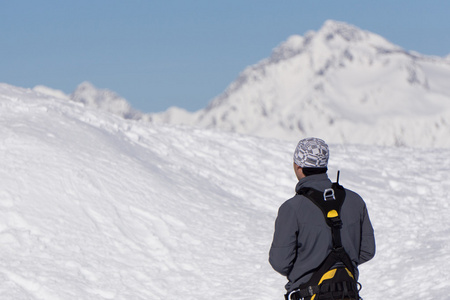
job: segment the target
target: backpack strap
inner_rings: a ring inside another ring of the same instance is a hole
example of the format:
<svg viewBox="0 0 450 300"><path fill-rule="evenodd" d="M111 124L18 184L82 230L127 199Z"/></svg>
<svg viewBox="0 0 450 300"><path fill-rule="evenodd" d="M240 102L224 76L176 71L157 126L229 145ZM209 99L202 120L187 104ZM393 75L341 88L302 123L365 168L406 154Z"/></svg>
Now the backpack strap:
<svg viewBox="0 0 450 300"><path fill-rule="evenodd" d="M340 211L344 201L346 193L344 188L336 182L332 184L331 188L327 189L323 192L318 191L312 188L307 188L305 187L300 189L296 194L302 195L309 199L320 208L328 225L332 231L333 248L337 249L338 248L342 247L340 231L342 227L342 221L340 217Z"/></svg>
<svg viewBox="0 0 450 300"><path fill-rule="evenodd" d="M332 184L331 188L327 189L323 192L321 192L312 188L302 188L296 193L304 196L313 202L318 207L319 207L323 214L327 224L331 229L332 236L333 250L328 257L329 261L325 263L325 261L319 268L325 269L337 261L342 261L352 274L355 274L353 265L350 258L343 247L340 233L342 226L342 221L340 217L340 211L345 199L346 193L344 187L336 182Z"/></svg>

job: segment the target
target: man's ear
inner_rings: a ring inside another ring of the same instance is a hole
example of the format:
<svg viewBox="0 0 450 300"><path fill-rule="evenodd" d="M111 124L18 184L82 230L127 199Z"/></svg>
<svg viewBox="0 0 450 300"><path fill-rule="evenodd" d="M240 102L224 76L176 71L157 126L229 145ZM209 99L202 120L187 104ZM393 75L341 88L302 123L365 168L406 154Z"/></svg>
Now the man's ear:
<svg viewBox="0 0 450 300"><path fill-rule="evenodd" d="M294 163L293 166L294 167L294 171L298 180L300 180L300 179L305 177L304 173L303 172L301 167Z"/></svg>

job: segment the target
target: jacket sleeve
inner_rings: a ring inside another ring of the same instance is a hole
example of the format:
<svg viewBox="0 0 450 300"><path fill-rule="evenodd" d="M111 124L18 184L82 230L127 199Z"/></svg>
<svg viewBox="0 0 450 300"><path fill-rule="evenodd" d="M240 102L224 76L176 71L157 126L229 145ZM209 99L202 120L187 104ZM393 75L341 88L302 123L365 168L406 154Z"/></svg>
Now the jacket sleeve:
<svg viewBox="0 0 450 300"><path fill-rule="evenodd" d="M366 206L364 208L362 223L361 240L359 259L359 264L361 264L368 261L374 257L376 248L375 243L374 231L372 226L370 220Z"/></svg>
<svg viewBox="0 0 450 300"><path fill-rule="evenodd" d="M298 224L294 209L286 201L279 209L275 224L275 228L272 245L269 254L269 262L274 270L285 276L288 276L296 259L297 247Z"/></svg>

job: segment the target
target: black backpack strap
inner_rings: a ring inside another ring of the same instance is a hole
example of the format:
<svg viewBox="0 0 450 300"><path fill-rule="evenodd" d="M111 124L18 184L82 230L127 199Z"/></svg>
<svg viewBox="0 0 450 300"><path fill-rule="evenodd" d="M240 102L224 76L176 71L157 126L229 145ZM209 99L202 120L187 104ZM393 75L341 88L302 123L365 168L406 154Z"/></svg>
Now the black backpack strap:
<svg viewBox="0 0 450 300"><path fill-rule="evenodd" d="M340 234L340 230L342 227L342 222L340 216L340 211L346 196L345 190L342 186L337 183L333 183L330 189L327 189L323 192L321 192L311 188L301 188L297 193L304 196L309 199L320 208L328 225L332 231L333 244L333 248L338 248L342 247L341 237Z"/></svg>
<svg viewBox="0 0 450 300"><path fill-rule="evenodd" d="M296 193L304 196L309 199L320 208L328 225L331 229L332 236L333 250L329 255L330 259L328 263L325 263L326 259L323 264L333 264L334 259L343 262L353 275L354 273L354 267L349 256L345 251L342 244L340 231L342 227L342 221L340 217L340 211L345 199L346 193L344 187L336 182L332 184L331 188L321 192L312 188L302 188ZM329 266L324 266L324 270ZM318 268L321 269L322 265Z"/></svg>

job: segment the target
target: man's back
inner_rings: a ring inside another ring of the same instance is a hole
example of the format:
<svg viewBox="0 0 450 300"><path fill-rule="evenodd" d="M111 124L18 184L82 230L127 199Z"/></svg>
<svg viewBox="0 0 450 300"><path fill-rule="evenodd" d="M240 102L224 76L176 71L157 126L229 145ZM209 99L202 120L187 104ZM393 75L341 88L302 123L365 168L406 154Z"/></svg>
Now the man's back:
<svg viewBox="0 0 450 300"><path fill-rule="evenodd" d="M330 228L326 223L320 209L310 200L304 196L297 195L287 201L280 207L276 221L274 237L269 256L269 260L274 269L283 275L287 276L289 281L285 288L289 291L296 288L302 283L308 281L314 271L328 255L332 247L332 240ZM375 250L373 232L364 202L361 197L352 191L346 190L346 198L341 210L341 218L343 222L341 233L342 242L355 267L373 257ZM296 188L298 190L303 187L310 187L322 191L332 186L326 174L310 175L299 181Z"/></svg>
<svg viewBox="0 0 450 300"><path fill-rule="evenodd" d="M287 277L288 281L286 288L288 292L296 289L311 278L312 274L326 258L333 247L331 231L320 208L304 195L296 195L282 204L278 212L273 240L269 255L269 262L276 271ZM371 259L375 253L375 245L374 234L365 203L361 197L353 191L346 190L345 199L340 211L340 218L342 222L342 228L340 232L343 247L349 256L354 266L356 280L357 278L357 266ZM326 166L328 159L328 147L322 140L314 139L301 140L294 156L294 169L299 180L296 189L297 193L303 187L312 188L321 192L331 187L332 183L326 173ZM311 161L316 163L316 168L305 168Z"/></svg>

